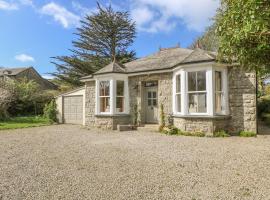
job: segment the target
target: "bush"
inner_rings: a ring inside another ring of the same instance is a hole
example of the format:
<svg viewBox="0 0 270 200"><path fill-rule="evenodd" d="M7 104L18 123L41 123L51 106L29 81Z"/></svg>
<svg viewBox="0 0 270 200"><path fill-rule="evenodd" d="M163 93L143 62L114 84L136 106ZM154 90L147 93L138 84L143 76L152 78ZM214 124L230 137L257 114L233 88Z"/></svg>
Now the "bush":
<svg viewBox="0 0 270 200"><path fill-rule="evenodd" d="M213 134L214 137L230 137L230 136L226 131L222 130L220 131L218 131Z"/></svg>
<svg viewBox="0 0 270 200"><path fill-rule="evenodd" d="M176 127L173 126L169 127L165 127L162 129L162 133L169 135L176 135L181 134L181 130L180 130Z"/></svg>
<svg viewBox="0 0 270 200"><path fill-rule="evenodd" d="M165 119L164 106L162 103L160 106L160 121L159 132L163 132L163 130L165 127Z"/></svg>
<svg viewBox="0 0 270 200"><path fill-rule="evenodd" d="M204 137L205 137L205 133L201 132L184 132L177 128L178 127L172 126L166 126L168 127L164 127L162 131L162 133L166 134L167 135L176 135L189 136Z"/></svg>
<svg viewBox="0 0 270 200"><path fill-rule="evenodd" d="M239 134L240 137L256 137L257 136L255 132L243 131L242 130Z"/></svg>
<svg viewBox="0 0 270 200"><path fill-rule="evenodd" d="M51 102L45 105L44 110L44 117L48 119L53 123L53 122L57 122L58 121L57 118L57 109L56 105L55 100L52 100Z"/></svg>
<svg viewBox="0 0 270 200"><path fill-rule="evenodd" d="M270 113L270 97L268 96L267 96L260 98L258 101L258 109L257 107L258 116L263 119L263 115L266 113Z"/></svg>

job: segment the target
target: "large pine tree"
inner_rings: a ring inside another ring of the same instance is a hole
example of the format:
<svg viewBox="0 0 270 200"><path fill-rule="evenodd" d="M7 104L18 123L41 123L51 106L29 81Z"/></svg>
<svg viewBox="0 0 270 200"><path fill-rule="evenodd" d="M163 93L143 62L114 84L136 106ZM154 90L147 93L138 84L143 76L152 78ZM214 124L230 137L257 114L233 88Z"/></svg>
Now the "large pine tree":
<svg viewBox="0 0 270 200"><path fill-rule="evenodd" d="M74 49L71 50L73 56L60 56L54 57L54 61L51 63L56 64L57 72L52 74L59 79L73 86L77 86L81 84L79 80L82 76L86 76L95 72L106 65L115 60L119 62L124 63L135 59L135 51L128 51L128 49L134 41L136 34L135 23L131 20L128 12L114 11L111 6L105 8L98 4L97 3L98 12L87 16L81 22L81 27L77 29L76 35L79 37L73 43Z"/></svg>

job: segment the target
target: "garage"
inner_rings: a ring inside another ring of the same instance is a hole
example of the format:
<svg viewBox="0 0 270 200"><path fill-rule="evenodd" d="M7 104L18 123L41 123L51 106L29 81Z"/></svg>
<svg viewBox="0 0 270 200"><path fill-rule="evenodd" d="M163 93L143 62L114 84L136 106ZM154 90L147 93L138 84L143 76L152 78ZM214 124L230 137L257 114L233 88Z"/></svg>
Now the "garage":
<svg viewBox="0 0 270 200"><path fill-rule="evenodd" d="M85 88L83 87L84 88L79 88L75 90L60 95L56 97L56 101L58 113L58 119L60 123L75 124L80 124L84 125L84 108Z"/></svg>
<svg viewBox="0 0 270 200"><path fill-rule="evenodd" d="M63 113L64 123L75 124L83 124L83 96L81 95L79 96L67 96L63 98Z"/></svg>

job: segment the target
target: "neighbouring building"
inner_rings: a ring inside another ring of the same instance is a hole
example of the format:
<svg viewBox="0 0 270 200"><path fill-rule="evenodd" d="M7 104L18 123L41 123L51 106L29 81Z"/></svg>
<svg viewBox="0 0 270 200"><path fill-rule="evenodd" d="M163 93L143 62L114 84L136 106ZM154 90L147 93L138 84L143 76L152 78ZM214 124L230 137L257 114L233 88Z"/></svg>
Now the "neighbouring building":
<svg viewBox="0 0 270 200"><path fill-rule="evenodd" d="M255 73L246 71L237 65L221 64L216 62L216 53L205 51L198 48L194 50L179 48L168 48L146 57L135 60L124 65L114 62L105 67L93 74L82 78L85 86L73 92L61 95L57 99L59 111L59 119L63 122L82 124L89 127L94 127L110 129L116 129L118 125L122 125L133 124L135 121L141 124L156 124L160 123L160 106L163 105L166 118L170 118L175 126L184 131L213 133L220 130L225 130L231 133L235 133L241 131L251 131L256 132L256 80Z"/></svg>
<svg viewBox="0 0 270 200"><path fill-rule="evenodd" d="M41 88L41 89L48 90L53 90L57 89L57 86L51 82L45 79L32 67L13 68L6 68L0 67L0 80L5 80L3 81L12 80L16 80L18 81L23 79L26 78L26 79L35 81Z"/></svg>

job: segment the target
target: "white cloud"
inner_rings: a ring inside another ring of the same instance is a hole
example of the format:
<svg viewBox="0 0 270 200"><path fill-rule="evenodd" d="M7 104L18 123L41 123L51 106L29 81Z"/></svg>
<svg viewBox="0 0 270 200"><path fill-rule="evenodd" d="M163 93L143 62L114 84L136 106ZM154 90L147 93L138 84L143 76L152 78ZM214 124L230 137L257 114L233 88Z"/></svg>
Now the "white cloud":
<svg viewBox="0 0 270 200"><path fill-rule="evenodd" d="M18 5L14 3L10 3L6 1L2 0L0 0L0 10L18 10Z"/></svg>
<svg viewBox="0 0 270 200"><path fill-rule="evenodd" d="M151 32L165 31L169 31L174 28L178 24L184 24L188 29L198 31L204 31L205 27L211 24L211 19L215 14L216 10L219 5L219 0L198 0L194 1L188 0L135 0L131 6L131 12L136 14L132 14L133 18L137 23L140 30ZM150 19L149 16L150 13L156 17ZM142 17L144 14L146 17Z"/></svg>
<svg viewBox="0 0 270 200"><path fill-rule="evenodd" d="M96 8L89 8L85 7L78 2L76 1L72 1L72 6L74 10L81 13L81 16L90 15L94 14L92 13L97 13L98 11L98 9Z"/></svg>
<svg viewBox="0 0 270 200"><path fill-rule="evenodd" d="M19 0L22 5L33 6L34 4L33 5L33 0Z"/></svg>
<svg viewBox="0 0 270 200"><path fill-rule="evenodd" d="M43 6L40 11L41 14L52 16L56 22L60 23L64 28L68 28L72 26L77 26L79 22L80 18L80 17L69 11L66 8L59 5L53 2L52 2Z"/></svg>
<svg viewBox="0 0 270 200"><path fill-rule="evenodd" d="M16 54L15 59L21 62L34 62L35 60L32 56L25 54L19 54L21 55L17 55Z"/></svg>

